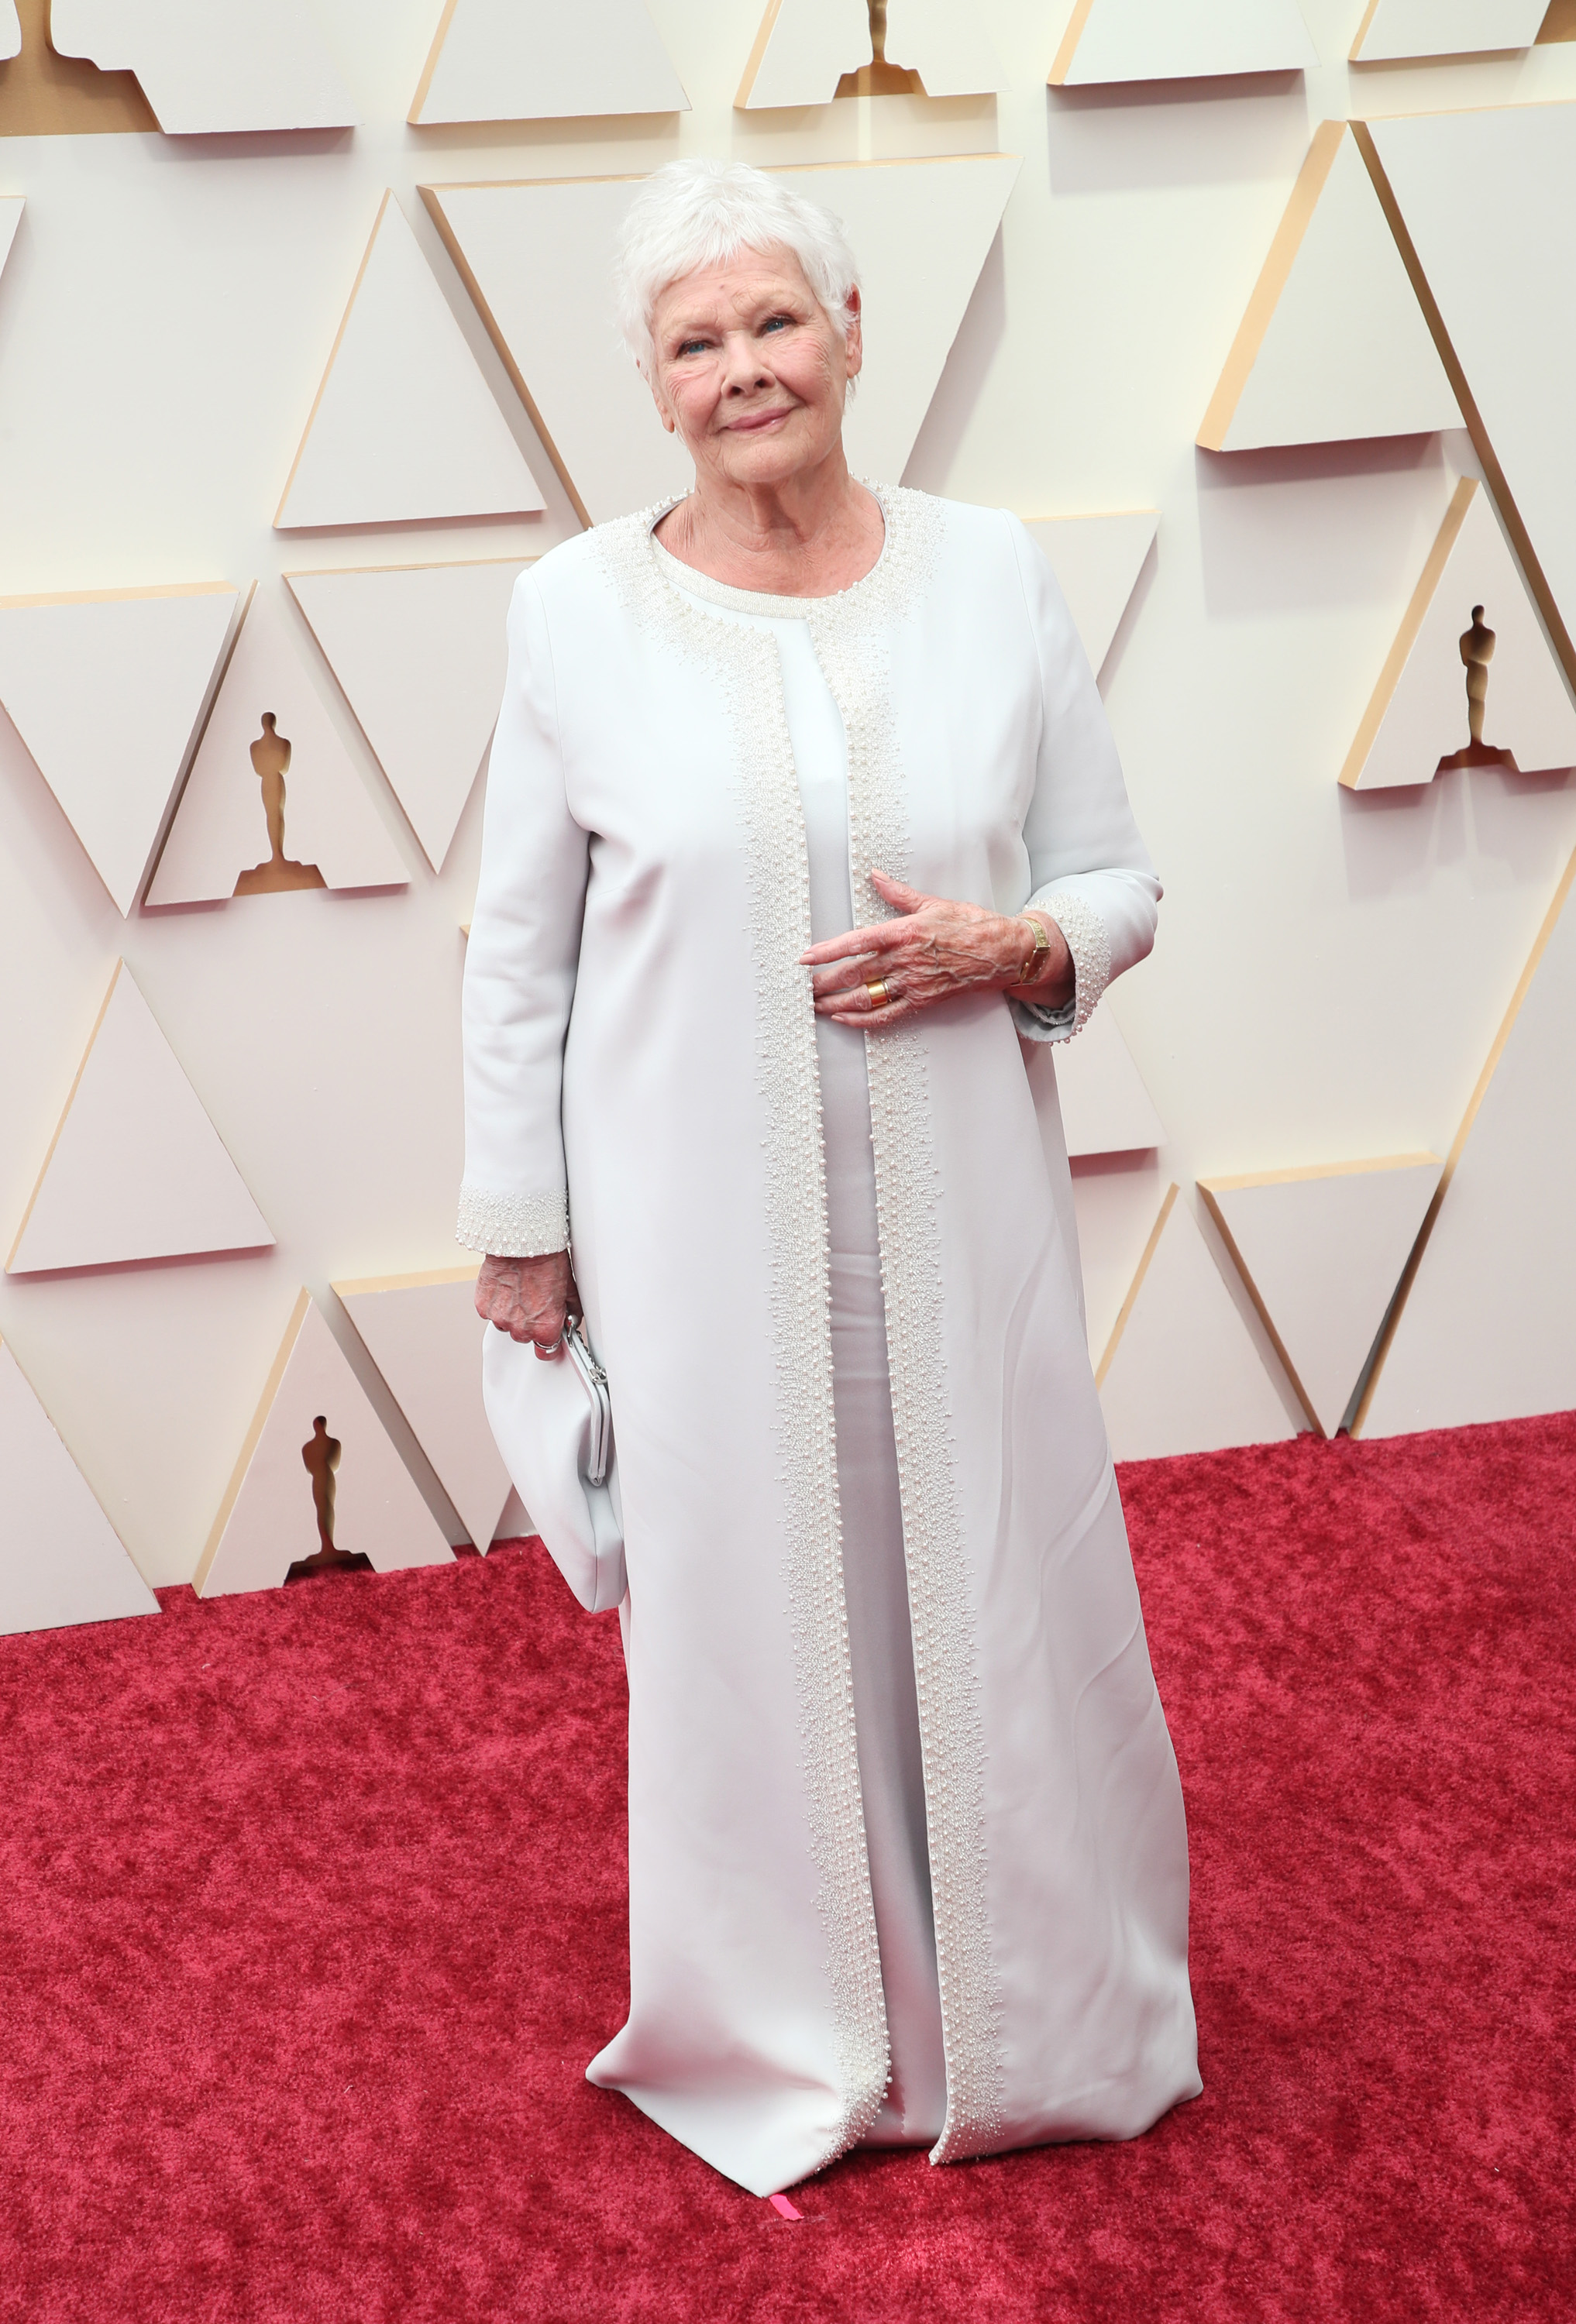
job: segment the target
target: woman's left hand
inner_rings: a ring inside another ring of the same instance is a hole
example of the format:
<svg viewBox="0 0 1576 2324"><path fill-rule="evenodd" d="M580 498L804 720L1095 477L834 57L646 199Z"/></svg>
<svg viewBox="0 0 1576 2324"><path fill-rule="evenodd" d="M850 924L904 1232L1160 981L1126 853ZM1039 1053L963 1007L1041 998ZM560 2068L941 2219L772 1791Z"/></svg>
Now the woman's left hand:
<svg viewBox="0 0 1576 2324"><path fill-rule="evenodd" d="M1055 922L1041 912L1032 915L1046 930L1050 945L1039 957L1040 973L1028 985L1018 982L1033 945L1025 917L1005 918L973 904L929 896L879 872L871 872L871 884L900 916L814 945L801 956L801 964L813 969L816 1014L871 1031L900 1021L917 1011L966 991L1011 989L1018 997L1040 1005L1059 1006L1073 997L1075 971L1064 939Z"/></svg>

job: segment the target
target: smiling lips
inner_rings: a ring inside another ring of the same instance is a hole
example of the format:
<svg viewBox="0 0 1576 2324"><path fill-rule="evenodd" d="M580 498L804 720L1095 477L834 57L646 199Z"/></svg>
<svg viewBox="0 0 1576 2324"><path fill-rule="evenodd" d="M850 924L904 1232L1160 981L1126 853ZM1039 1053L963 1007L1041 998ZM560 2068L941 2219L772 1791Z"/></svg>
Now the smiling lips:
<svg viewBox="0 0 1576 2324"><path fill-rule="evenodd" d="M793 407L787 407L745 416L724 424L730 432L753 432L790 416Z"/></svg>

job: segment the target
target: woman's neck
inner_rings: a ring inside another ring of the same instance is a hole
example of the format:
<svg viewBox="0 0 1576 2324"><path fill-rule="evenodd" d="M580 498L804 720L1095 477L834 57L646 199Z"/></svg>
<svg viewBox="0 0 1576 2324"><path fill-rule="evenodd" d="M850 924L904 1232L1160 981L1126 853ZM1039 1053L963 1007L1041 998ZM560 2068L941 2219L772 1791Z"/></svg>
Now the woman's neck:
<svg viewBox="0 0 1576 2324"><path fill-rule="evenodd" d="M695 492L660 520L656 530L663 547L679 561L724 585L760 594L811 597L835 594L866 576L880 556L885 525L879 502L850 476L839 448L835 461L770 486L747 486L698 474Z"/></svg>

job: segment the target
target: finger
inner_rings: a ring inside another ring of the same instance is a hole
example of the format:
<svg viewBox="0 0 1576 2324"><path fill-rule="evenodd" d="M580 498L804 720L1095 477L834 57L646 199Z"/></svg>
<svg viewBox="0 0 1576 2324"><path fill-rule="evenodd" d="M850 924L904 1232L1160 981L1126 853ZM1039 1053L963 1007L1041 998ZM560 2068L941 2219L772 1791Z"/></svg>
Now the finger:
<svg viewBox="0 0 1576 2324"><path fill-rule="evenodd" d="M853 930L844 936L821 942L800 955L800 964L816 968L867 954L884 954L917 941L912 921L897 918Z"/></svg>
<svg viewBox="0 0 1576 2324"><path fill-rule="evenodd" d="M867 1033L880 1032L911 1015L925 1003L905 1000L874 1010L831 1010L822 1012L829 1021L843 1024Z"/></svg>
<svg viewBox="0 0 1576 2324"><path fill-rule="evenodd" d="M886 899L905 911L915 910L935 899L908 884L880 871L872 869L870 875L871 886Z"/></svg>
<svg viewBox="0 0 1576 2324"><path fill-rule="evenodd" d="M868 983L895 973L894 963L889 955L866 957L816 974L812 984L813 998L817 1001L836 993L856 991Z"/></svg>

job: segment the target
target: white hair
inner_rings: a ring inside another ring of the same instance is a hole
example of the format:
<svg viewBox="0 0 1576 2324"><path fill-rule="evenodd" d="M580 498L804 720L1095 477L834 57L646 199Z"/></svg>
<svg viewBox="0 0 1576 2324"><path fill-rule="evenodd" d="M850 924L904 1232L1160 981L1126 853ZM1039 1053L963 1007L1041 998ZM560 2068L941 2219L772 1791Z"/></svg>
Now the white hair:
<svg viewBox="0 0 1576 2324"><path fill-rule="evenodd" d="M856 263L838 218L774 176L744 163L696 159L670 161L644 181L628 208L619 239L614 276L615 312L620 332L638 366L649 376L654 355L650 324L658 300L667 286L696 272L728 263L742 251L786 248L795 256L816 298L844 339L849 327L847 300L858 280Z"/></svg>

